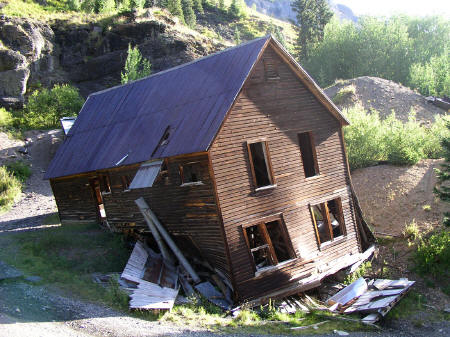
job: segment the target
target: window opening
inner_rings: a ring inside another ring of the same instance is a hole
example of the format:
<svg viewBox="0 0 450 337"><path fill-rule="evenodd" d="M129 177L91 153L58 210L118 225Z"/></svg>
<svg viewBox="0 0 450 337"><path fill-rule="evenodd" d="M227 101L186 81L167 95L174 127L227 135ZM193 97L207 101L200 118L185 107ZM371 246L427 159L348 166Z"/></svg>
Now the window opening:
<svg viewBox="0 0 450 337"><path fill-rule="evenodd" d="M105 193L107 193L111 192L111 187L110 180L109 176L105 174L105 175L100 176L102 177L101 191Z"/></svg>
<svg viewBox="0 0 450 337"><path fill-rule="evenodd" d="M289 243L284 231L281 219L272 221L262 222L255 225L249 226L243 228L244 236L253 260L255 271L257 271L272 266L295 257Z"/></svg>
<svg viewBox="0 0 450 337"><path fill-rule="evenodd" d="M187 183L200 182L201 180L200 167L200 163L196 162L197 163L189 163L182 166L180 166L180 170L181 182L183 184Z"/></svg>
<svg viewBox="0 0 450 337"><path fill-rule="evenodd" d="M273 185L273 179L268 151L268 147L267 142L263 142L249 143L248 146L250 161L254 183L257 189L258 188L266 186Z"/></svg>
<svg viewBox="0 0 450 337"><path fill-rule="evenodd" d="M314 176L320 173L319 172L316 154L312 133L310 132L305 132L303 133L299 133L298 136L299 143L301 155L305 176L306 178Z"/></svg>
<svg viewBox="0 0 450 337"><path fill-rule="evenodd" d="M336 238L344 235L344 221L341 201L340 197L320 204L311 206L311 212L319 244L334 240Z"/></svg>
<svg viewBox="0 0 450 337"><path fill-rule="evenodd" d="M264 64L265 74L266 80L273 80L281 78L279 76L277 64L274 60L270 59L265 59L263 60Z"/></svg>
<svg viewBox="0 0 450 337"><path fill-rule="evenodd" d="M131 181L130 176L126 175L125 175L121 176L121 178L122 186L123 190L128 190L131 183Z"/></svg>

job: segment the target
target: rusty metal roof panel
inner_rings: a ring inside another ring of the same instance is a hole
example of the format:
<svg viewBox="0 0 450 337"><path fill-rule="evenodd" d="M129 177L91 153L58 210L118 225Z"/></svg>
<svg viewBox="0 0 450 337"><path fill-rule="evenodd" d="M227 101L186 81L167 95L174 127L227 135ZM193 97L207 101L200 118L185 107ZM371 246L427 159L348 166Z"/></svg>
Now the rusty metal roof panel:
<svg viewBox="0 0 450 337"><path fill-rule="evenodd" d="M161 158L190 153L206 151L217 133L221 124L263 48L270 37L263 37L250 42L156 74L128 84L109 89L90 95L83 107L65 142L61 145L47 171L46 178L54 178L115 167L116 163L126 156L119 166L148 161L153 158ZM160 146L160 141L167 128L171 129L167 144Z"/></svg>

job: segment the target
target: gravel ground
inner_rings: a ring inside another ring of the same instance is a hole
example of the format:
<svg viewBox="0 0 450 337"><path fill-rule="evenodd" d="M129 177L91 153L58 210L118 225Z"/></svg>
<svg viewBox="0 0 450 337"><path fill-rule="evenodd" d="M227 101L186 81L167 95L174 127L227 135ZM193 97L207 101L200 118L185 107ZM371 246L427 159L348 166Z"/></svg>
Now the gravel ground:
<svg viewBox="0 0 450 337"><path fill-rule="evenodd" d="M142 320L100 305L86 302L59 294L57 290L36 284L36 280L28 279L12 267L0 263L0 337L62 337L87 337L100 336L115 337L176 336L209 337L223 334L210 332L204 328L196 328ZM6 235L10 231L39 229L44 218L55 211L56 207L48 182L42 179L46 164L51 156L55 137L51 131L43 133L35 133L31 135L33 144L30 150L33 174L27 183L20 201L7 213L1 215L0 226L0 235ZM349 333L353 337L373 336L450 336L450 324L446 322L429 322L425 322L419 327L412 325L410 321L392 321L378 332L363 332ZM5 134L0 133L0 164L19 155L15 152L24 142L7 139ZM226 336L243 336L238 331ZM338 336L332 333L322 336Z"/></svg>

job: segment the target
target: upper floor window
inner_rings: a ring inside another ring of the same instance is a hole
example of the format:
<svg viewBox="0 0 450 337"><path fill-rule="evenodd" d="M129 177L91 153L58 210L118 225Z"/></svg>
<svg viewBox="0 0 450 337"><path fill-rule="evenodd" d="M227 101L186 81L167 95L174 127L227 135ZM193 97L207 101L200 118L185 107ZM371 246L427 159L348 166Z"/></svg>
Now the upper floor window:
<svg viewBox="0 0 450 337"><path fill-rule="evenodd" d="M299 144L301 155L305 176L306 178L314 176L319 174L319 170L313 136L311 132L306 132L300 133L298 135Z"/></svg>
<svg viewBox="0 0 450 337"><path fill-rule="evenodd" d="M282 262L286 261L295 257L283 223L281 217L277 217L256 224L243 226L244 237L251 255L255 272L271 266L274 266Z"/></svg>
<svg viewBox="0 0 450 337"><path fill-rule="evenodd" d="M329 241L333 241L334 239L341 236L345 234L345 227L342 207L341 198L336 198L322 203L310 206L311 210L311 213L319 245Z"/></svg>
<svg viewBox="0 0 450 337"><path fill-rule="evenodd" d="M199 162L191 162L193 163L188 163L181 166L180 165L180 170L181 184L196 183L201 183L201 166Z"/></svg>
<svg viewBox="0 0 450 337"><path fill-rule="evenodd" d="M254 186L258 189L261 188L274 185L274 181L270 159L268 145L267 141L262 141L260 142L247 143L250 164Z"/></svg>

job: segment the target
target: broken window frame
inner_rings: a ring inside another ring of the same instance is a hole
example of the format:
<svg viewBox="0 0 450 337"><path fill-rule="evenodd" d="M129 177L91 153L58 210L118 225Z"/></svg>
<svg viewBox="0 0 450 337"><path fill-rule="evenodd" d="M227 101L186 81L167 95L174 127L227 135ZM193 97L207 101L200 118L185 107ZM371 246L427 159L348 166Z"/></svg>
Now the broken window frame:
<svg viewBox="0 0 450 337"><path fill-rule="evenodd" d="M304 132L297 133L297 137L300 151L301 159L305 177L305 179L312 178L320 175L319 167L317 157L316 149L315 145L314 138L312 131L306 131ZM312 158L306 158L305 144L302 145L301 138L302 134L307 134L309 139L309 149L308 149L311 153ZM311 166L313 166L314 170L314 175L308 175L306 172L310 170L306 168ZM312 159L312 162L309 161Z"/></svg>
<svg viewBox="0 0 450 337"><path fill-rule="evenodd" d="M198 161L194 161L196 162L191 162L180 165L179 168L181 183L180 187L181 186L204 185L203 184L202 180L201 167L201 163ZM186 167L192 167L196 168L195 172L198 176L196 180L194 181L189 181L187 180L185 175L186 171Z"/></svg>
<svg viewBox="0 0 450 337"><path fill-rule="evenodd" d="M276 269L276 268L292 261L297 258L287 231L282 214L278 214L272 216L266 217L258 221L242 225L241 227L248 251L250 261L255 275L270 270ZM289 256L289 258L280 262L278 258L271 238L267 229L267 224L275 221L278 222L278 226ZM259 250L267 248L270 254L271 265L265 266L261 268L257 267L253 253L255 251ZM251 248L250 241L246 229L257 226L259 232L266 244L257 247Z"/></svg>
<svg viewBox="0 0 450 337"><path fill-rule="evenodd" d="M258 139L260 140L247 141L247 149L249 160L252 177L253 185L256 191L258 191L276 187L272 165L271 160L269 148L268 141L264 139ZM251 149L251 144L262 143L263 145L263 150L266 167L269 183L268 185L259 186L257 182L256 174L253 156Z"/></svg>
<svg viewBox="0 0 450 337"><path fill-rule="evenodd" d="M321 248L331 244L334 242L339 241L347 235L343 211L342 202L341 197L336 197L338 198L333 198L318 204L310 204L309 207L312 219L319 248ZM326 233L330 239L324 240L326 241L321 240L320 232L317 219L314 211L314 207L318 207L323 219L323 223L325 226ZM340 235L334 236L332 223L329 210L328 203L335 201L336 214L331 213L339 225Z"/></svg>
<svg viewBox="0 0 450 337"><path fill-rule="evenodd" d="M122 186L122 190L125 192L130 191L129 187L130 185L132 180L129 175L121 175L120 177Z"/></svg>
<svg viewBox="0 0 450 337"><path fill-rule="evenodd" d="M110 177L108 173L104 173L99 175L100 179L100 185L101 193L104 194L110 194L111 192L111 182Z"/></svg>

